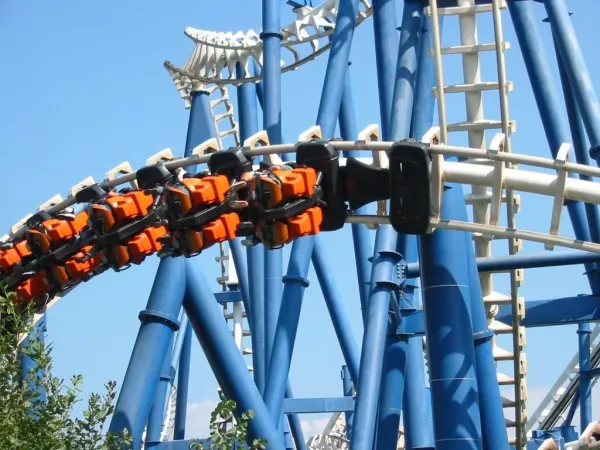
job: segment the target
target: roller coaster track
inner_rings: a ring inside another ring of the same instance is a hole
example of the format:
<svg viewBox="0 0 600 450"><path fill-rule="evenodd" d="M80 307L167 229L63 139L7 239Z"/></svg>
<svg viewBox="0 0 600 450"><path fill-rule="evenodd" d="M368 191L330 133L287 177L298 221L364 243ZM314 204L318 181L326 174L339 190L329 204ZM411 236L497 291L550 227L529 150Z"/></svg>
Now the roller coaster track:
<svg viewBox="0 0 600 450"><path fill-rule="evenodd" d="M477 235L514 238L542 243L546 245L559 246L600 253L600 244L557 236L557 225L561 215L564 199L600 204L600 184L568 177L568 174L584 174L594 177L600 176L600 169L566 161L570 147L567 143L561 146L556 160L503 152L493 147L487 150L435 144L440 129L432 128L422 141L429 144L431 159L431 179L433 214L431 221L431 231L438 228L466 231ZM501 198L503 189L508 189L554 197L554 206L549 218L550 228L549 232L528 231L494 225L439 219L441 189L444 181L492 187L492 204L499 204L493 198ZM163 151L147 160L150 166L162 160L163 167L172 171L209 162L211 151L218 151L217 139L211 139L196 147L191 158L174 158L169 151ZM263 131L248 139L243 145L251 155L269 155L294 152L297 144L268 145L267 133ZM96 182L89 177L71 189L66 200L57 195L37 209L52 215L71 210L76 201L75 195L82 189ZM108 172L106 180L100 184L105 189L112 189L128 183L136 186L136 174L126 162ZM339 151L362 151L386 152L395 143L370 141L333 141L329 144ZM0 239L0 243L5 245L23 238L29 228L25 224L31 213L12 227L10 232ZM389 223L389 218L385 216L354 215L351 211L346 218L346 223ZM556 175L503 167L506 162L554 170ZM495 163L487 166L465 162L444 161L442 156L457 156L463 158L477 158ZM49 308L68 293L70 289L53 298L44 308ZM497 146L505 139L500 132L493 141ZM341 165L345 164L346 159L340 158ZM312 134L318 126L309 130ZM371 158L364 158L365 163Z"/></svg>
<svg viewBox="0 0 600 450"><path fill-rule="evenodd" d="M172 77L176 87L184 99L188 99L193 83L222 85L229 84L235 85L245 82L259 82L262 77L261 72L263 51L260 35L254 31L232 33L200 30L188 26L184 34L195 42L194 51L185 64L180 68L168 61L163 64ZM297 69L302 65L315 59L330 48L329 38L333 33L337 11L337 0L328 0L315 7L306 6L295 9L296 20L281 29L281 46L283 50L282 73ZM360 24L372 14L372 6L368 0L361 0L356 25ZM236 78L236 65L242 68L243 78ZM260 72L252 76L250 67L256 66Z"/></svg>

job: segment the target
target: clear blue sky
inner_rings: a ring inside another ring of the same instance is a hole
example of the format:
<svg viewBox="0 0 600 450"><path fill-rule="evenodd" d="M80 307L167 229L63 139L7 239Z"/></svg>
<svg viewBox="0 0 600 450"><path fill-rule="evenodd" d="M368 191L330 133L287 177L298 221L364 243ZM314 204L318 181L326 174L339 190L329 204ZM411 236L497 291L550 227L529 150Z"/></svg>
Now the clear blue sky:
<svg viewBox="0 0 600 450"><path fill-rule="evenodd" d="M127 159L135 168L143 165L147 157L168 146L177 154L182 154L188 115L162 64L165 59L182 65L194 46L182 33L186 26L222 31L260 30L260 2L234 0L209 2L175 1L83 2L65 0L57 2L7 1L0 8L0 54L5 69L0 74L0 151L5 169L2 183L5 193L0 205L0 228L5 229L58 192L65 195L70 187L91 174L99 181L107 170ZM49 339L53 342L56 374L67 377L75 372L84 374L84 394L99 390L105 381L122 379L139 325L137 314L144 307L159 260L151 257L145 264L122 273L108 273L78 288L49 313ZM297 396L337 396L341 390L339 370L343 360L313 271L306 295L294 357L291 378ZM513 152L549 156L549 151L512 27L504 14L506 39L513 44L507 55L508 77L516 86L510 98L511 118L517 121L518 131L513 137ZM286 141L293 142L299 133L315 122L326 60L325 56L296 72L283 76L283 130ZM529 386L532 399L552 384L577 345L574 326L528 331ZM379 120L371 19L356 31L352 54L352 74L357 121L360 129ZM322 236L331 247L332 274L343 293L357 338L361 337L350 231L346 230ZM538 299L589 292L580 267L528 271L521 292L528 299ZM597 26L598 6L593 2L572 2L573 17L590 71L597 74L600 64L593 58L597 44L587 31ZM190 404L216 398L216 383L197 345L194 350ZM547 231L551 199L543 201L524 194L517 224L524 229ZM449 83L460 81L460 61L448 57L445 72ZM215 279L218 270L213 251L203 256L208 279ZM493 55L484 57L483 78L495 81ZM459 37L456 27L448 23L444 28L447 43L458 43ZM450 115L463 114L465 103L449 101ZM491 21L480 26L483 42L491 42ZM497 99L486 95L486 111L495 116ZM524 252L542 251L541 245L525 243ZM562 221L561 235L573 234L567 219ZM540 23L546 42L551 42L547 24ZM292 15L284 5L283 22L290 22ZM600 87L597 77L593 77L597 91ZM504 252L505 242L495 246ZM540 20L545 17L538 5Z"/></svg>

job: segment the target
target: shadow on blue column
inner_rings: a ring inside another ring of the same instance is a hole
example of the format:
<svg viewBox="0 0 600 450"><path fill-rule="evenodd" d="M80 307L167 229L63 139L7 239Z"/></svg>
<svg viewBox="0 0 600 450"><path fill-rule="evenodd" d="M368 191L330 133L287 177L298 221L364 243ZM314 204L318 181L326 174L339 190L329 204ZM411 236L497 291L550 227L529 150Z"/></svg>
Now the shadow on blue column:
<svg viewBox="0 0 600 450"><path fill-rule="evenodd" d="M463 232L438 229L431 234L419 236L419 248L426 334L428 347L434 430L436 449L445 450L478 450L482 448L481 435L481 424L475 368L475 359L470 311L469 279L464 251L457 250L457 243L464 243ZM461 186L452 184L446 184L442 202L441 219L454 219L457 212L456 207L463 201Z"/></svg>

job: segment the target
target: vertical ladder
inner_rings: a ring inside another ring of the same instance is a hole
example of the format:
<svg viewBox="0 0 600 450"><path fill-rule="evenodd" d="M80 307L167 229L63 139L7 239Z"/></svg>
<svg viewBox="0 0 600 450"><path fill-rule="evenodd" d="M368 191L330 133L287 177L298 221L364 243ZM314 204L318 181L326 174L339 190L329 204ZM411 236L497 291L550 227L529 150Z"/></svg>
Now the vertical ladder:
<svg viewBox="0 0 600 450"><path fill-rule="evenodd" d="M221 149L231 146L240 146L239 131L239 126L235 119L234 111L234 107L229 98L229 92L226 86L214 85L208 88L209 96L211 97L210 102L211 109L213 113L214 122L218 137L218 142ZM230 145L225 145L224 142L230 136L233 140Z"/></svg>
<svg viewBox="0 0 600 450"><path fill-rule="evenodd" d="M432 52L435 60L437 85L433 92L437 99L441 142L447 145L449 132L467 132L470 148L482 148L482 155L486 148L485 131L496 129L504 135L501 151L510 152L510 136L515 130L515 123L508 119L508 94L512 89L512 84L506 80L504 52L510 45L503 40L500 10L507 7L505 3L500 4L500 0L492 0L491 4L475 5L474 0L457 0L457 6L437 8L437 0L430 0L426 13L432 17L433 47ZM525 434L526 412L525 406L526 396L525 374L526 370L524 349L525 345L524 328L518 325L524 316L524 300L518 296L518 290L523 280L523 270L512 270L510 274L511 295L494 292L492 275L488 273L480 274L483 299L488 311L489 326L496 334L505 333L511 335L513 343L511 351L497 346L494 339L494 358L497 363L504 361L512 362L512 376L498 372L498 381L501 386L513 386L515 399L503 398L503 406L514 410L514 420L506 419L507 427L515 428L515 438L511 440L521 450L526 444ZM467 203L473 205L473 222L496 225L498 219L490 210L492 195L486 187L472 186L471 194L466 198ZM462 56L464 80L463 84L445 86L443 82L442 55L457 54ZM442 48L438 17L442 16L458 16L461 39L461 45ZM446 119L445 94L464 93L466 105L466 121L449 125ZM478 39L476 14L493 12L495 43L479 44ZM496 52L498 81L482 81L481 77L480 52ZM489 120L484 118L483 91L498 91L501 120ZM519 199L507 190L502 202L506 204L507 226L514 228ZM477 257L491 256L493 236L473 235ZM511 324L502 324L493 320L500 303L511 303L513 311L513 320ZM521 242L514 239L508 239L509 255L520 251ZM495 164L488 159L480 158L467 161L474 164Z"/></svg>

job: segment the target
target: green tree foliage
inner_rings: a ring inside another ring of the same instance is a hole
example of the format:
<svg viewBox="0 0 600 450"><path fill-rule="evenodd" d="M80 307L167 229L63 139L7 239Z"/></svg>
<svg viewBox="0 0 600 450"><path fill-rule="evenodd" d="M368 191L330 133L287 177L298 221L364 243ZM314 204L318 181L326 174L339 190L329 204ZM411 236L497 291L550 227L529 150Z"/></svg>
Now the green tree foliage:
<svg viewBox="0 0 600 450"><path fill-rule="evenodd" d="M234 413L236 406L236 402L232 400L223 399L211 414L210 427L210 436L211 442L209 446L209 450L231 450L236 444L245 443L248 438L248 423L254 416L254 412L250 410L242 414L241 417L234 419ZM248 449L251 450L262 450L266 449L266 441L262 439L254 439ZM204 446L201 442L195 441L190 445L190 449L197 450L206 450ZM232 428L227 429L227 423L233 422Z"/></svg>
<svg viewBox="0 0 600 450"><path fill-rule="evenodd" d="M31 321L34 311L34 305L17 308L12 296L0 283L0 450L120 450L130 447L133 440L127 431L117 436L103 432L107 420L114 412L114 402L116 395L116 382L107 382L105 394L91 394L81 417L75 417L74 408L80 401L79 396L83 378L79 375L73 376L68 384L62 379L52 376L52 347L43 343L35 334ZM244 443L247 439L248 424L254 415L252 411L248 411L235 420L234 424L229 430L224 423L233 419L236 403L231 400L223 399L212 413L210 422L211 440L210 450L231 450L236 443ZM22 356L28 356L33 362L31 371L22 377L20 363ZM265 450L265 440L255 439L248 450ZM190 443L190 449L205 449L199 441ZM27 346L20 345L20 340L27 335Z"/></svg>
<svg viewBox="0 0 600 450"><path fill-rule="evenodd" d="M57 377L52 376L52 367L51 346L45 344L37 338L30 323L34 311L32 306L17 310L11 295L0 285L0 450L117 450L131 442L131 437L127 433L117 436L108 435L103 429L108 417L112 415L114 410L113 405L116 394L116 383L112 381L106 384L105 394L92 394L87 401L87 406L80 417L75 418L74 408L80 401L79 396L83 378L79 375L73 376L69 383ZM32 359L34 367L21 379L20 359L24 354ZM19 345L19 341L24 335L28 335L28 346ZM46 392L43 396L39 397L39 392Z"/></svg>

